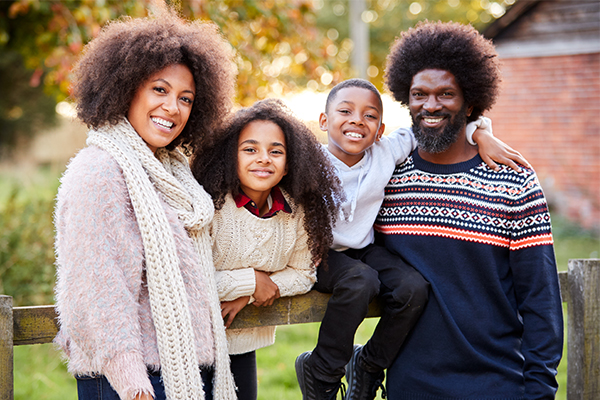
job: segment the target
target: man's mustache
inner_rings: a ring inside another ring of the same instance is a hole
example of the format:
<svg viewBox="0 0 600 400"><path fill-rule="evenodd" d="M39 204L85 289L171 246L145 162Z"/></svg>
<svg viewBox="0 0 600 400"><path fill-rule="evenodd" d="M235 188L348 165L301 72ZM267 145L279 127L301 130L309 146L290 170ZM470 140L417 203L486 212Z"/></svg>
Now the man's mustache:
<svg viewBox="0 0 600 400"><path fill-rule="evenodd" d="M415 120L418 121L425 117L444 117L451 118L451 115L447 113L439 112L435 112L431 113L426 111L422 111L415 116Z"/></svg>

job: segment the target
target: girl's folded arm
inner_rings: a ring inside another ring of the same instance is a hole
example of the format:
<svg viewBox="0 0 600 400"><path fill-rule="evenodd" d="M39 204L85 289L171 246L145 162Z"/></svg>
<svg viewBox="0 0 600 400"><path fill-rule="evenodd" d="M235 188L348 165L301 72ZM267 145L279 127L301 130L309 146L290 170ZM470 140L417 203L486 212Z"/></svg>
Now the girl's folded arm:
<svg viewBox="0 0 600 400"><path fill-rule="evenodd" d="M215 276L219 298L222 301L231 301L244 296L252 296L256 289L255 273L253 268L239 268L241 269L229 270L223 270L215 271Z"/></svg>
<svg viewBox="0 0 600 400"><path fill-rule="evenodd" d="M297 228L298 234L293 251L285 268L270 275L271 279L278 285L281 297L308 293L316 281L316 267L312 261L312 255L308 246L308 236L303 226L301 217Z"/></svg>

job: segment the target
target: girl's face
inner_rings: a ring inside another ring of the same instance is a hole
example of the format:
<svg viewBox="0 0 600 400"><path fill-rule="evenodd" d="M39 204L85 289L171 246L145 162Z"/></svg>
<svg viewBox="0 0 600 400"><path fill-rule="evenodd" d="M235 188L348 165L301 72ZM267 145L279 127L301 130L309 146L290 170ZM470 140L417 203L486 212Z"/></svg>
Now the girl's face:
<svg viewBox="0 0 600 400"><path fill-rule="evenodd" d="M271 121L256 120L247 124L241 132L238 141L238 154L237 171L240 182L241 188L245 194L256 202L260 198L268 195L271 189L278 184L287 173L287 161L285 137L280 127Z"/></svg>
<svg viewBox="0 0 600 400"><path fill-rule="evenodd" d="M127 117L132 126L153 152L156 152L157 148L165 147L178 137L184 128L190 115L195 94L195 86L193 77L188 67L181 64L173 64L154 74L138 88L130 105Z"/></svg>

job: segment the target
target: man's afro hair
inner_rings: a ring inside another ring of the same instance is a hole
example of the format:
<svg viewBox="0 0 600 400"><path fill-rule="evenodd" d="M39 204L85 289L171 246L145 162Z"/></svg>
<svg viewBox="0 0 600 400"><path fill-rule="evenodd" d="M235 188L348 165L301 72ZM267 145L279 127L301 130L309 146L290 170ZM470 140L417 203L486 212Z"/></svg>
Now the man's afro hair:
<svg viewBox="0 0 600 400"><path fill-rule="evenodd" d="M418 73L426 69L439 69L451 72L462 90L466 105L474 107L468 121L476 120L485 110L489 110L495 102L499 93L499 85L501 81L498 57L493 45L471 26L451 22L447 23L423 21L402 34L394 43L387 58L385 78L387 87L397 101L408 106L410 89L413 77Z"/></svg>

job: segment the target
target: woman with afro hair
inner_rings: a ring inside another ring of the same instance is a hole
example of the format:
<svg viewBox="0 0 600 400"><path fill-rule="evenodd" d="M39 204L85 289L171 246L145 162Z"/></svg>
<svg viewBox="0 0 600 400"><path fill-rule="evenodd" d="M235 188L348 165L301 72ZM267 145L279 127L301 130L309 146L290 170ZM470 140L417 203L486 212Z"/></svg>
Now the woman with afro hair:
<svg viewBox="0 0 600 400"><path fill-rule="evenodd" d="M202 186L212 196L216 209L212 227L213 253L217 284L223 317L228 328L239 311L247 305L268 306L279 296L291 296L309 292L316 279L316 265L326 263L325 257L332 242L332 225L337 214L342 192L334 170L313 133L279 100L268 99L238 111L227 123L215 145L196 155L192 162L192 171ZM246 329L228 329L227 334L232 368L240 399L257 399L257 382L255 350L274 343L275 327L261 327Z"/></svg>
<svg viewBox="0 0 600 400"><path fill-rule="evenodd" d="M142 19L126 18L108 23L97 37L88 44L74 70L73 96L77 103L78 118L89 127L87 146L71 161L62 179L55 211L57 267L56 299L60 329L55 341L67 355L69 371L77 378L79 399L209 399L230 400L236 398L234 381L230 371L225 332L214 276L209 228L214 212L212 200L193 177L186 159L178 148L199 153L229 111L234 89L235 72L231 50L213 23L187 22L164 9L159 16Z"/></svg>

